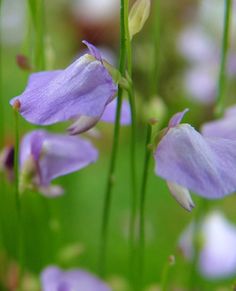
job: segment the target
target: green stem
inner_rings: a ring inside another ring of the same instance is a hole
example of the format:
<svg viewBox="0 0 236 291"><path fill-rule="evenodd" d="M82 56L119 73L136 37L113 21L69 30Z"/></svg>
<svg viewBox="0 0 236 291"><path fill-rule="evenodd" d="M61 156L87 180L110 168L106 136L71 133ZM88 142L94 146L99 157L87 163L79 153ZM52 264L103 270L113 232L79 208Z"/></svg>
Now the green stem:
<svg viewBox="0 0 236 291"><path fill-rule="evenodd" d="M102 222L101 235L101 239L99 267L99 273L104 276L106 272L106 264L108 232L108 226L110 215L112 193L115 175L115 169L117 157L118 147L120 128L120 118L121 112L122 96L123 90L120 85L118 88L117 105L115 122L112 149L109 168L106 188L105 193L105 197L103 213ZM126 56L125 39L125 16L126 0L121 0L120 3L120 54L119 69L122 76L124 76L125 72L125 60Z"/></svg>
<svg viewBox="0 0 236 291"><path fill-rule="evenodd" d="M147 130L146 140L145 147L145 155L143 171L141 188L140 197L140 204L139 225L139 263L138 261L139 267L138 286L139 290L143 290L143 284L144 262L145 240L145 212L146 196L146 192L148 175L148 171L150 160L151 155L150 142L151 142L152 126L148 123Z"/></svg>
<svg viewBox="0 0 236 291"><path fill-rule="evenodd" d="M160 0L155 0L152 5L153 5L154 15L152 19L152 31L151 35L152 39L154 56L153 57L153 65L150 71L151 73L150 79L151 83L150 90L150 97L156 95L158 90L157 89L159 76L160 58L160 44L161 46L160 37Z"/></svg>
<svg viewBox="0 0 236 291"><path fill-rule="evenodd" d="M189 290L196 290L193 288L197 287L195 282L198 282L198 275L197 268L199 256L201 249L201 230L202 222L203 218L207 211L208 205L208 200L201 198L201 200L197 209L195 215L193 223L193 259L190 270L189 285Z"/></svg>
<svg viewBox="0 0 236 291"><path fill-rule="evenodd" d="M137 191L136 184L137 186L136 179L136 131L137 133L136 124L136 110L135 97L132 79L133 70L132 67L132 45L129 33L128 16L129 4L129 0L127 0L126 3L125 26L126 40L127 62L127 68L129 76L131 80L131 87L128 93L130 107L131 115L131 131L130 154L130 159L131 181L131 214L129 230L130 254L130 267L131 281L133 281L133 274L135 255L135 222L137 214Z"/></svg>
<svg viewBox="0 0 236 291"><path fill-rule="evenodd" d="M225 4L224 23L223 36L222 40L221 59L220 69L218 83L218 87L216 99L216 106L215 113L217 116L221 116L223 114L224 108L226 80L226 71L227 57L229 46L230 28L231 8L232 4L232 0L225 0Z"/></svg>
<svg viewBox="0 0 236 291"><path fill-rule="evenodd" d="M0 147L2 148L4 145L5 127L4 129L5 123L4 118L5 114L4 109L3 90L2 91L3 86L3 72L2 67L3 69L2 59L3 61L2 54L2 48L1 33L1 29L0 32L0 102L1 114L0 131ZM1 7L2 1L0 1L0 14L1 12ZM0 30L1 28L1 22L0 24Z"/></svg>
<svg viewBox="0 0 236 291"><path fill-rule="evenodd" d="M22 241L23 243L22 230L23 230L22 225L22 220L21 205L19 187L19 131L18 116L18 112L15 108L14 112L15 122L15 138L14 159L14 166L15 186L15 199L17 215L17 220L18 226L17 224L18 234L18 249L19 269L19 290L22 290L22 282L24 269L23 258L23 246Z"/></svg>
<svg viewBox="0 0 236 291"><path fill-rule="evenodd" d="M45 14L44 7L45 5L44 0L28 0L29 12L30 10L33 25L34 27L34 32L35 36L34 38L35 42L34 59L34 64L36 71L40 71L45 69L45 21Z"/></svg>

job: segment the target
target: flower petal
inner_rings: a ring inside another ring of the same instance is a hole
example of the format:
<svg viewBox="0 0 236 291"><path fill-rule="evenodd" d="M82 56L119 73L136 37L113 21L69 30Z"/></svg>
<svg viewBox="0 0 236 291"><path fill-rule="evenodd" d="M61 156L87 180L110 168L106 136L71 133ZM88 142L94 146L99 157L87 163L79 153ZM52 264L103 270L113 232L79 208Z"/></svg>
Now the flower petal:
<svg viewBox="0 0 236 291"><path fill-rule="evenodd" d="M42 290L45 291L71 290L76 291L111 291L111 289L103 282L93 275L89 273L79 269L73 269L66 272L61 271L59 268L52 266L47 268L41 273Z"/></svg>
<svg viewBox="0 0 236 291"><path fill-rule="evenodd" d="M115 99L107 105L103 114L101 118L102 121L110 123L114 123L115 121L116 112L117 104L117 99ZM120 123L123 125L129 125L131 122L131 117L130 108L129 104L127 100L123 100L122 103L121 110Z"/></svg>
<svg viewBox="0 0 236 291"><path fill-rule="evenodd" d="M232 139L236 139L236 106L234 106L226 110L224 117L220 119L206 123L203 125L201 131L204 136L209 137L219 137Z"/></svg>
<svg viewBox="0 0 236 291"><path fill-rule="evenodd" d="M183 124L170 129L160 142L157 147L155 154L156 166L155 170L156 174L167 180L178 184L204 197L210 198L220 198L236 190L236 141L218 138L213 139L205 138L189 125L187 124Z"/></svg>
<svg viewBox="0 0 236 291"><path fill-rule="evenodd" d="M200 236L202 240L202 248L199 254L199 263L198 267L200 272L204 277L211 278L222 278L231 276L236 273L236 228L233 224L229 223L222 213L218 211L213 211L204 218L200 227L198 236ZM193 246L194 226L191 222L182 234L180 238L179 243L181 249L188 260L192 260L194 251Z"/></svg>
<svg viewBox="0 0 236 291"><path fill-rule="evenodd" d="M79 137L67 136L68 135L51 134L45 131L41 130L37 130L32 132L25 136L22 142L21 149L21 167L27 161L34 150L34 144L41 139L40 143L42 144L41 151L37 161L38 169L40 177L40 186L48 186L52 179L81 169L97 160L98 154L97 150L93 147L91 143L85 139Z"/></svg>
<svg viewBox="0 0 236 291"><path fill-rule="evenodd" d="M82 115L94 117L100 116L103 112L107 103L108 103L117 91L117 87L114 83L110 75L100 61L91 59L91 55L84 55L73 63L67 68L65 70L59 71L43 72L32 75L25 91L19 96L12 99L10 103L13 105L15 100L19 100L21 105L20 112L26 120L34 124L47 125L68 120L77 116Z"/></svg>
<svg viewBox="0 0 236 291"><path fill-rule="evenodd" d="M89 51L91 55L95 57L95 58L101 62L102 62L102 57L100 51L93 45L87 41L85 40L84 40L81 42L87 46Z"/></svg>
<svg viewBox="0 0 236 291"><path fill-rule="evenodd" d="M186 108L184 111L180 112L177 113L173 115L169 122L168 127L169 128L175 127L175 126L179 125L182 120L184 116L184 115L190 110Z"/></svg>
<svg viewBox="0 0 236 291"><path fill-rule="evenodd" d="M75 135L81 133L90 129L98 122L100 118L99 118L100 116L97 117L81 116L79 117L78 117L74 123L68 128L68 133L69 131L70 135Z"/></svg>
<svg viewBox="0 0 236 291"><path fill-rule="evenodd" d="M192 211L192 210L195 206L193 201L187 188L185 188L175 183L169 182L167 180L167 184L170 191L172 195L181 206L186 210L190 212Z"/></svg>

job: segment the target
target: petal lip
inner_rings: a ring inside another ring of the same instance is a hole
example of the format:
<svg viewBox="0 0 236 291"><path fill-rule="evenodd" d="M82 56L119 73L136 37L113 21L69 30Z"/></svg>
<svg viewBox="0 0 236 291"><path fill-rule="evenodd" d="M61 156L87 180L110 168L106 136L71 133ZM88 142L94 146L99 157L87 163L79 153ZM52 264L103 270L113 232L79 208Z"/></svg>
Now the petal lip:
<svg viewBox="0 0 236 291"><path fill-rule="evenodd" d="M91 55L101 62L102 62L102 57L100 51L93 45L87 41L85 40L83 40L82 43L86 45Z"/></svg>
<svg viewBox="0 0 236 291"><path fill-rule="evenodd" d="M175 199L183 208L189 212L193 211L192 210L195 206L194 202L193 202L188 190L188 189L185 188L175 183L169 182L167 180L167 185L172 195Z"/></svg>
<svg viewBox="0 0 236 291"><path fill-rule="evenodd" d="M185 109L181 112L179 112L173 115L169 122L168 127L169 128L175 127L175 126L179 125L182 120L184 116L189 110L187 107L186 109Z"/></svg>
<svg viewBox="0 0 236 291"><path fill-rule="evenodd" d="M21 104L20 114L28 121L34 124L43 125L48 125L72 119L80 115L95 117L101 116L104 110L106 105L110 102L117 91L117 86L113 81L109 73L100 61L96 60L91 60L88 55L84 55L77 60L64 70L54 71L35 73L29 78L29 82L24 92L10 101L11 106L17 99Z"/></svg>
<svg viewBox="0 0 236 291"><path fill-rule="evenodd" d="M214 199L221 198L235 191L236 187L236 141L219 138L206 138L197 132L194 128L187 124L183 124L168 130L170 131L163 137L158 145L154 155L156 162L155 171L157 175L167 180L178 184L200 195L209 199Z"/></svg>

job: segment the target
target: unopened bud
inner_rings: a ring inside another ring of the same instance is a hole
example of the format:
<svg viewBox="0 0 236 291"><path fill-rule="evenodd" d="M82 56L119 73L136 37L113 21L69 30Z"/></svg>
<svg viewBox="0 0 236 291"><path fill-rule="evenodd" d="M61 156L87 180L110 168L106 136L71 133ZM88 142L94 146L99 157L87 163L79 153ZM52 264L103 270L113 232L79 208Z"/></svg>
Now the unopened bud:
<svg viewBox="0 0 236 291"><path fill-rule="evenodd" d="M144 121L152 119L155 120L155 119L158 120L158 124L160 125L164 119L164 118L166 114L166 106L162 100L162 99L156 96L149 101L144 104L142 112L143 117Z"/></svg>
<svg viewBox="0 0 236 291"><path fill-rule="evenodd" d="M136 0L136 1L132 7L130 12L129 15L129 27L130 39L132 39L134 35L138 33L143 27L150 13L150 9L151 1L149 0Z"/></svg>
<svg viewBox="0 0 236 291"><path fill-rule="evenodd" d="M21 102L17 99L16 99L13 104L13 108L15 111L19 111L21 107Z"/></svg>

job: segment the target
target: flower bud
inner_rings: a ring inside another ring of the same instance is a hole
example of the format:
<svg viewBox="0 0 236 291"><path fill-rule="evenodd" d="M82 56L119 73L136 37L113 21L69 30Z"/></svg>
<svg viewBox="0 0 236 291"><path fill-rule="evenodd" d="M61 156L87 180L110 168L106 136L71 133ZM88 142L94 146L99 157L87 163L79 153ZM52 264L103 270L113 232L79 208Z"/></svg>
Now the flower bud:
<svg viewBox="0 0 236 291"><path fill-rule="evenodd" d="M150 13L150 7L151 3L150 0L137 0L132 7L130 12L129 15L129 27L130 39L132 39L134 35L138 33L143 27Z"/></svg>
<svg viewBox="0 0 236 291"><path fill-rule="evenodd" d="M166 107L163 101L159 98L155 96L155 97L151 99L151 100L144 104L142 111L143 118L145 123L148 121L152 120L156 120L156 124L157 124L159 128L166 114Z"/></svg>

